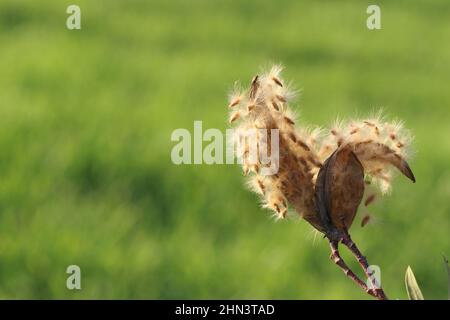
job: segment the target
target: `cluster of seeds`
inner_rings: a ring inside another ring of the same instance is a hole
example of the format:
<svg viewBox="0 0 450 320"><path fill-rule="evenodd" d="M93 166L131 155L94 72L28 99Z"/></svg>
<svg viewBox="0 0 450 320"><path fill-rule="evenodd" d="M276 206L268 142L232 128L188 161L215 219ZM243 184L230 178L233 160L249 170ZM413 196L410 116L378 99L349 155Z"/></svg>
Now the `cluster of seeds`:
<svg viewBox="0 0 450 320"><path fill-rule="evenodd" d="M388 191L392 180L392 166L414 181L414 177L406 161L412 138L399 122L387 123L379 116L373 118L337 123L329 129L309 129L298 124L296 117L289 105L296 93L286 85L280 76L281 66L273 66L269 72L254 77L248 89L244 90L237 85L229 97L230 116L229 121L234 128L234 138L244 147L237 151L237 156L242 162L244 174L249 176L248 184L252 190L260 194L263 200L263 206L273 210L277 218L285 218L290 205L301 216L319 230L323 229L318 218L315 200L315 185L318 174L326 159L337 149L350 147L364 168L364 174L372 180L377 181L383 193ZM267 140L261 142L257 136L258 150L264 148L270 153L271 129L279 129L279 165L278 172L272 175L261 175L261 169L267 165L250 158L250 149L244 140L249 129L260 129L267 130Z"/></svg>
<svg viewBox="0 0 450 320"><path fill-rule="evenodd" d="M406 162L411 152L411 147L412 137L407 130L405 130L401 122L386 122L380 114L375 117L364 119L347 121L335 124L328 132L327 136L323 139L321 148L319 152L321 159L325 159L330 155L333 150L342 145L350 145L363 166L365 174L371 177L373 181L377 182L382 192L385 193L390 190L393 172L392 168L395 167L412 180L415 180L413 175Z"/></svg>

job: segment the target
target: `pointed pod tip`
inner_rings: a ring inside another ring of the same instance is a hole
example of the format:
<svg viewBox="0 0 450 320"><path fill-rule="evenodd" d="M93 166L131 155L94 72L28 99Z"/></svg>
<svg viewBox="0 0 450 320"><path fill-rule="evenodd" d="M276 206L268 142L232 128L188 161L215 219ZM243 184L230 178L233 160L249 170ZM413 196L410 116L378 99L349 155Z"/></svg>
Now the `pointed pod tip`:
<svg viewBox="0 0 450 320"><path fill-rule="evenodd" d="M407 177L414 183L416 183L416 179L412 171L409 167L408 165L407 169L408 167L408 173Z"/></svg>
<svg viewBox="0 0 450 320"><path fill-rule="evenodd" d="M403 167L401 171L406 177L408 177L414 184L416 181L416 179L411 169L406 161L403 161Z"/></svg>

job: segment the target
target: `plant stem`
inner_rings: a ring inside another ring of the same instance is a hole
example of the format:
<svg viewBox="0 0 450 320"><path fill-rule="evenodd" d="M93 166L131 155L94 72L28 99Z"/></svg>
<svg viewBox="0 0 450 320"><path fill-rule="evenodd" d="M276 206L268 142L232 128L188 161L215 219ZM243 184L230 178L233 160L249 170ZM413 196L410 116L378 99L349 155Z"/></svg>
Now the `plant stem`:
<svg viewBox="0 0 450 320"><path fill-rule="evenodd" d="M368 262L366 258L360 251L356 245L352 240L347 231L342 238L341 242L351 251L358 261L365 273L368 278L371 282L372 288L367 289L371 292L367 292L380 300L386 300L388 299L382 288L378 284L372 276L373 275L369 270L369 266Z"/></svg>
<svg viewBox="0 0 450 320"><path fill-rule="evenodd" d="M365 291L365 292L379 300L386 300L388 299L382 288L378 286L378 284L372 276L373 275L369 270L369 265L366 258L362 254L354 242L352 241L348 232L345 232L344 235L338 237L333 237L329 235L328 238L330 244L331 252L330 258L346 275L350 279L354 282ZM358 261L364 271L366 276L370 279L372 286L370 289L367 284L363 281L352 271L341 257L339 251L339 242L341 242L351 251Z"/></svg>
<svg viewBox="0 0 450 320"><path fill-rule="evenodd" d="M372 290L367 287L366 283L361 280L347 265L341 257L339 253L338 244L338 243L339 242L330 240L331 253L330 258L345 274L348 277L359 286L367 293L371 295L376 298L378 298L376 294Z"/></svg>

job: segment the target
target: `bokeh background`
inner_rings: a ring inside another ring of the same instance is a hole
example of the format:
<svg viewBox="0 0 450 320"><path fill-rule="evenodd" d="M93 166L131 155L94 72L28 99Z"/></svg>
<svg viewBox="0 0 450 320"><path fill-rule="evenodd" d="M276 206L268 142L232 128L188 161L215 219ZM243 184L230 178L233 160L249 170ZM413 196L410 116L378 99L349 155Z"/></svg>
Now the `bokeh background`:
<svg viewBox="0 0 450 320"><path fill-rule="evenodd" d="M359 228L359 217L352 230L353 237L372 263L381 266L383 287L391 298L406 299L403 278L407 264L412 266L426 299L446 299L447 277L441 255L450 255L450 168L450 1L377 1L382 11L382 31L369 31L366 27L366 9L370 3L363 1L161 0L99 1L1 0L0 5L0 298L100 298L111 299L198 298L369 299L330 262L327 242L314 234L306 222L295 219L275 223L269 213L259 208L256 196L244 189L241 171L237 165L173 165L170 159L172 131L176 128L192 129L194 120L202 120L204 128L226 129L227 106L226 97L235 80L249 81L260 68L274 62L286 65L284 76L303 91L297 106L303 122L326 126L338 116L364 115L382 106L388 116L403 119L416 136L416 157L410 162L418 181L414 184L398 176L392 194L373 206L374 224ZM66 267L72 263L82 267L82 291L66 290ZM82 8L82 30L66 30L67 6L74 3ZM344 255L355 269L359 270L348 254Z"/></svg>

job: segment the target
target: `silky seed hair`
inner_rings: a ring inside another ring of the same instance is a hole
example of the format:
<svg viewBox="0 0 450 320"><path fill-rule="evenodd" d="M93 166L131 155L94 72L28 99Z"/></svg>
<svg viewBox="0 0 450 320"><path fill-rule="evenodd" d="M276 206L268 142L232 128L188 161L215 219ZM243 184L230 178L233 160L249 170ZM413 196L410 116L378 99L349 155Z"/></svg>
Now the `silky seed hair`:
<svg viewBox="0 0 450 320"><path fill-rule="evenodd" d="M411 151L412 135L404 127L401 121L387 122L379 112L376 116L367 118L337 122L329 129L322 143L321 151L319 153L320 159L325 159L338 147L345 145L350 145L364 168L365 174L370 177L373 181L380 189L383 194L390 191L393 177L393 168L395 167L412 180L415 180L408 166L406 160L411 156Z"/></svg>
<svg viewBox="0 0 450 320"><path fill-rule="evenodd" d="M277 218L285 218L290 206L301 216L306 219L315 220L314 186L313 177L322 164L316 150L316 145L318 130L311 131L300 127L295 127L297 120L296 113L288 106L295 96L295 92L286 84L280 75L282 68L278 66L274 66L267 72L253 78L248 89L244 91L239 88L234 90L230 96L229 105L231 110L229 121L235 129L234 138L241 142L247 130L253 128L267 130L268 138L266 144L258 140L258 150L265 147L270 153L271 129L279 129L279 169L276 174L269 176L260 175L261 164L252 165L248 158L248 150L247 145L236 155L242 162L244 174L250 174L248 185L250 189L260 195L264 207L272 210Z"/></svg>
<svg viewBox="0 0 450 320"><path fill-rule="evenodd" d="M265 148L270 153L271 129L279 129L279 172L270 176L264 176L260 174L262 163L250 163L248 145L244 143L244 147L235 153L241 162L244 174L249 176L247 184L251 190L260 195L263 207L271 209L277 218L285 218L290 207L318 230L323 232L323 227L318 217L315 202L315 185L318 173L325 160L337 149L350 146L363 166L367 181L374 181L383 194L390 190L392 179L392 168L395 167L412 180L416 181L406 161L411 153L412 136L403 126L402 122L387 122L380 114L367 118L335 122L330 128L313 128L299 125L296 114L289 105L297 94L281 77L282 67L278 65L252 79L248 88L243 90L237 83L229 96L229 122L234 129L233 146L237 141L245 143L245 132L249 129L266 129L268 138L265 144L258 140L258 150Z"/></svg>

